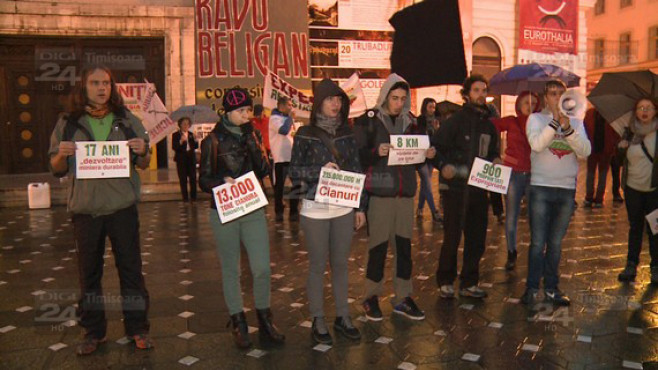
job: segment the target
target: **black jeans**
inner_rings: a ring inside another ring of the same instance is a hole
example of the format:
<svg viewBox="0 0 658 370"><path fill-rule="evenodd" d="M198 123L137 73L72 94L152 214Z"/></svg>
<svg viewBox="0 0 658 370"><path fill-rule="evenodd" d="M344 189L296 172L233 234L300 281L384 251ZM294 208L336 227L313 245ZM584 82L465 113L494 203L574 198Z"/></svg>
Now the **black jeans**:
<svg viewBox="0 0 658 370"><path fill-rule="evenodd" d="M188 200L188 193L187 184L189 178L190 191L191 199L196 201L197 195L197 189L196 166L195 162L190 158L186 156L186 157L177 162L176 161L177 170L181 192L183 200L186 201Z"/></svg>
<svg viewBox="0 0 658 370"><path fill-rule="evenodd" d="M621 162L617 155L613 155L610 164L611 169L612 185L612 191L613 197L617 197L621 196L620 191L621 183L620 178L621 180Z"/></svg>
<svg viewBox="0 0 658 370"><path fill-rule="evenodd" d="M650 267L658 267L658 235L653 235L647 223L645 216L658 208L658 190L647 192L638 191L626 186L624 190L627 213L630 227L628 235L628 250L627 261L638 265L641 251L643 233L646 231L648 235L651 260Z"/></svg>
<svg viewBox="0 0 658 370"><path fill-rule="evenodd" d="M485 249L485 245L489 202L487 196L487 192L479 189L470 188L466 190L457 191L451 190L446 192L444 220L444 239L439 258L439 264L436 278L439 286L452 284L457 276L457 263L458 247L460 243L462 234L464 234L464 249L462 270L460 275L461 287L466 288L478 284L479 278L479 263Z"/></svg>
<svg viewBox="0 0 658 370"><path fill-rule="evenodd" d="M283 202L285 181L288 176L289 166L290 168L290 162L282 162L278 163L275 163L274 169L275 173L274 192L275 198L275 214L282 214L285 207ZM292 214L298 213L299 196L299 191L296 191L296 186L293 186L288 197L290 210L288 211Z"/></svg>
<svg viewBox="0 0 658 370"><path fill-rule="evenodd" d="M139 235L139 224L137 207L134 205L109 215L94 217L84 214L74 214L72 218L74 227L74 235L78 259L79 279L81 294L78 306L79 325L86 330L86 336L98 339L105 338L107 326L101 280L102 280L106 237L110 239L117 269L119 273L121 297L121 306L123 311L125 332L127 336L148 333L149 325L147 315L149 304L149 298L142 273L142 265ZM116 300L112 299L109 303L116 307Z"/></svg>
<svg viewBox="0 0 658 370"><path fill-rule="evenodd" d="M502 216L504 213L503 203L502 198L502 194L494 192L490 192L489 194L489 198L492 208L493 214L496 216Z"/></svg>

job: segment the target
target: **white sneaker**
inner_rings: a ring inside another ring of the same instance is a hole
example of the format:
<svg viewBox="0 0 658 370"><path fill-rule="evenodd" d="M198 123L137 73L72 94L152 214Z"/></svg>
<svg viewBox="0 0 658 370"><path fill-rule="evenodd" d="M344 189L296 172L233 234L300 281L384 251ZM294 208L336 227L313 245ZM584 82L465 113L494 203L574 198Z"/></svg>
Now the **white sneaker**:
<svg viewBox="0 0 658 370"><path fill-rule="evenodd" d="M455 295L455 291L453 285L441 285L439 289L439 296L442 298L448 299L450 298L454 298Z"/></svg>

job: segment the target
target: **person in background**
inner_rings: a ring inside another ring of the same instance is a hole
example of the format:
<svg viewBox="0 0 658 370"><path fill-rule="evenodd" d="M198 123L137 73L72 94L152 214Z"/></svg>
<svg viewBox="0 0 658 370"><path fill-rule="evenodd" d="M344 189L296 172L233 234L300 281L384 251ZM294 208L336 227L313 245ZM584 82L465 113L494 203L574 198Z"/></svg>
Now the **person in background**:
<svg viewBox="0 0 658 370"><path fill-rule="evenodd" d="M174 159L176 163L178 177L183 201L188 201L188 192L187 185L189 181L191 201L195 201L197 197L197 184L196 155L195 151L198 147L193 133L189 131L191 123L191 120L187 117L183 117L178 120L179 131L172 134L172 148L175 152Z"/></svg>
<svg viewBox="0 0 658 370"><path fill-rule="evenodd" d="M314 90L314 100L309 125L301 127L296 134L293 146L290 169L291 178L306 190L302 202L300 223L305 235L305 241L309 259L309 273L307 285L310 312L313 319L312 330L312 338L316 343L332 344L333 340L328 330L324 315L324 282L327 260L330 261L332 282L336 311L334 329L349 339L358 340L361 336L360 332L352 323L349 311L348 296L348 262L354 230L366 225L365 208L367 201L365 196L361 195L361 206L356 213L353 209L314 201L322 168L327 168L355 172L362 172L356 142L352 130L347 121L350 106L349 99L343 90L331 80L323 79Z"/></svg>
<svg viewBox="0 0 658 370"><path fill-rule="evenodd" d="M605 192L608 169L612 158L615 153L615 148L619 140L619 136L615 131L594 108L587 110L584 120L585 128L592 148L592 152L587 160L586 196L584 203L584 207L602 208ZM595 181L597 169L598 171L598 181L595 194Z"/></svg>
<svg viewBox="0 0 658 370"><path fill-rule="evenodd" d="M526 133L531 149L531 181L529 191L529 208L531 237L526 288L520 302L532 306L536 300L542 277L544 282L544 297L546 302L560 306L570 306L570 298L559 289L559 265L561 257L561 245L568 228L575 206L576 183L580 159L584 159L590 154L591 148L582 120L568 117L559 111L559 102L567 87L561 80L546 82L544 91L545 108L540 112L531 114L528 119Z"/></svg>
<svg viewBox="0 0 658 370"><path fill-rule="evenodd" d="M272 155L270 147L269 134L269 118L265 115L264 108L261 104L254 104L253 117L251 120L252 125L260 134L262 138L263 147L266 153L268 159L272 164ZM272 168L271 169L269 175L268 174L272 188L274 188Z"/></svg>
<svg viewBox="0 0 658 370"><path fill-rule="evenodd" d="M507 260L505 268L510 271L515 268L517 257L517 226L522 198L526 195L527 189L530 183L530 157L531 149L526 134L526 127L528 116L532 113L538 112L540 108L540 102L537 94L529 92L523 92L517 98L515 103L516 115L492 120L499 133L507 132L507 144L503 164L512 168L512 172L507 194L505 198L507 214L505 221L505 227L507 246Z"/></svg>
<svg viewBox="0 0 658 370"><path fill-rule="evenodd" d="M268 124L269 132L268 136L274 164L274 181L275 203L275 222L283 222L284 204L284 191L285 181L289 176L289 167L293 144L294 118L294 113L291 99L282 95L277 101L277 108L273 110ZM293 188L289 197L289 221L294 222L299 220L299 211L298 207L299 201L298 196Z"/></svg>
<svg viewBox="0 0 658 370"><path fill-rule="evenodd" d="M110 69L103 66L92 66L83 70L73 96L74 109L67 117L59 120L51 136L49 154L51 172L58 177L68 176L72 178L68 201L68 209L72 215L80 288L80 297L77 310L80 326L85 329L84 340L75 347L77 355L87 355L96 351L100 345L106 342L107 326L102 287L102 281L106 240L109 236L119 276L125 334L129 340L133 341L137 349L148 349L155 346L149 336L150 324L148 319L149 297L142 271L138 210L137 205L140 198L140 177L135 168L146 169L150 163L149 136L140 120L130 112L124 104ZM126 141L130 151L130 176L126 178L77 179L76 158L76 141Z"/></svg>
<svg viewBox="0 0 658 370"><path fill-rule="evenodd" d="M213 194L210 204L209 217L216 243L217 251L221 265L224 299L229 311L233 337L237 348L248 348L252 345L245 314L240 281L240 267L241 245L243 245L249 259L249 265L253 279L253 292L260 337L265 340L277 344L283 343L285 338L272 322L272 313L270 307L270 292L271 278L269 233L264 209L262 208L226 223L221 223L217 210L218 206L216 198ZM213 188L228 183L234 183L235 179L253 171L256 177L260 179L269 173L269 164L263 150L260 136L254 129L249 120L249 115L252 105L252 100L247 90L234 88L227 91L223 100L224 114L214 128L202 142L199 184L203 191L212 194Z"/></svg>
<svg viewBox="0 0 658 370"><path fill-rule="evenodd" d="M628 250L626 266L617 279L622 282L635 281L642 244L642 238L646 230L649 241L651 284L658 284L658 235L652 233L650 228L646 224L646 215L658 209L658 136L656 131L658 127L658 118L656 114L657 103L650 99L641 99L636 102L634 115L627 132L619 143L620 153L624 161L624 168L622 177L627 215L629 221L628 244Z"/></svg>
<svg viewBox="0 0 658 370"><path fill-rule="evenodd" d="M420 179L420 188L417 213L416 214L418 218L422 218L425 202L427 202L429 208L434 222L441 222L442 220L435 204L432 189L432 178L433 166L428 162L418 167L418 172ZM431 138L439 126L439 121L435 114L436 108L436 101L431 98L425 98L422 103L420 115L417 119L418 129L421 134L426 133Z"/></svg>
<svg viewBox="0 0 658 370"><path fill-rule="evenodd" d="M432 145L437 148L437 155L432 163L440 170L441 185L446 187L444 222L445 231L436 274L436 280L439 287L439 296L446 299L455 298L454 282L457 277L457 266L458 248L463 233L464 237L463 265L460 276L460 286L459 295L464 297L485 298L488 294L479 287L479 264L485 249L488 218L488 192L483 189L467 185L467 180L474 161L477 157L497 164L501 163L499 156L499 135L489 117L491 113L485 103L488 92L488 82L483 76L475 74L465 79L461 93L465 103L462 108L442 124L432 140Z"/></svg>

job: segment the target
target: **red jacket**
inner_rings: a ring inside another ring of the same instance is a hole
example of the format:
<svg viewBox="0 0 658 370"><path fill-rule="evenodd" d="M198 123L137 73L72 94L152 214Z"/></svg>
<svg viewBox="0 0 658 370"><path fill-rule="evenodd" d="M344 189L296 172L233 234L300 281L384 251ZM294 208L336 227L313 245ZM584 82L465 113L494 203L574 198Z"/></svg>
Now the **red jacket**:
<svg viewBox="0 0 658 370"><path fill-rule="evenodd" d="M516 101L516 110L517 116L508 116L498 119L492 120L498 132L507 132L507 144L504 159L504 164L513 168L514 171L521 172L530 172L531 166L530 157L531 149L526 136L526 125L528 117L520 113L519 105L521 98L531 93L526 92L519 95ZM536 94L532 94L536 102L532 112L537 112L539 108L539 100Z"/></svg>
<svg viewBox="0 0 658 370"><path fill-rule="evenodd" d="M270 151L269 132L269 118L263 114L262 114L261 118L253 117L251 120L252 124L262 135L262 139L264 147L266 148L268 152Z"/></svg>
<svg viewBox="0 0 658 370"><path fill-rule="evenodd" d="M603 155L608 156L613 156L620 138L620 137L610 124L605 122ZM593 107L587 110L584 120L584 125L589 139L592 146L592 154L596 154L594 149L596 111ZM600 119L604 119L601 116Z"/></svg>

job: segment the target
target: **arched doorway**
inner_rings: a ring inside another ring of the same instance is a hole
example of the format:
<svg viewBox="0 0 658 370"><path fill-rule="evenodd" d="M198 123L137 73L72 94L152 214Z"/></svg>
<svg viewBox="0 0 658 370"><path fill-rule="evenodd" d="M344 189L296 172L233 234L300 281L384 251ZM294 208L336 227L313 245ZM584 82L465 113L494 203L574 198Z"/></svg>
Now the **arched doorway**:
<svg viewBox="0 0 658 370"><path fill-rule="evenodd" d="M472 49L473 53L472 73L480 74L489 79L495 74L501 70L501 64L502 60L500 47L498 45L495 40L489 37L480 37L474 41ZM494 99L493 103L500 113L501 107L501 95L491 95Z"/></svg>

